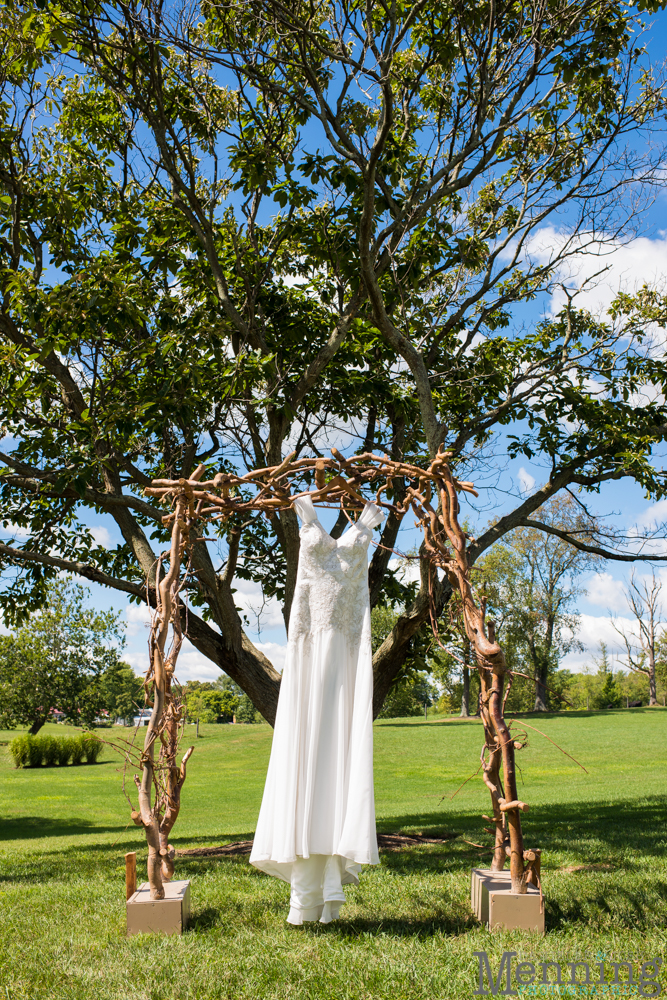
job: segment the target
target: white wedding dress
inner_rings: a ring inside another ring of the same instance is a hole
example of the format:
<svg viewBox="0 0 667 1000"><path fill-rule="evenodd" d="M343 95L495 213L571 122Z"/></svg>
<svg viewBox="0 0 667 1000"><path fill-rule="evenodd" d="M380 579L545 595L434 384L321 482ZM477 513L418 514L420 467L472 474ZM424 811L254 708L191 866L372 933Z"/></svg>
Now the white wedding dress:
<svg viewBox="0 0 667 1000"><path fill-rule="evenodd" d="M372 707L373 689L367 552L373 529L384 518L380 509L370 502L339 540L334 540L319 522L309 496L293 501L302 522L300 556L289 627L287 655L279 696L270 762L250 861L251 865L291 883L291 903L288 921L295 924L318 919L325 923L337 917L340 905L345 902L343 884L357 883L361 864L379 864L376 835L373 780Z"/></svg>

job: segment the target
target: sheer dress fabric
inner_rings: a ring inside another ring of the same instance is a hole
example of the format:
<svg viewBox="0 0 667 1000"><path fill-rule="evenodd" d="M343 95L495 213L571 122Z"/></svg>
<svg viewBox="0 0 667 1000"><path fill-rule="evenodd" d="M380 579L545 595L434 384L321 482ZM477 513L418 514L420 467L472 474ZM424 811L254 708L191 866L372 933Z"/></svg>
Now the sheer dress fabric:
<svg viewBox="0 0 667 1000"><path fill-rule="evenodd" d="M321 526L309 497L297 499L293 504L302 522L298 571L290 619L287 654L281 685L268 773L250 861L257 868L291 883L291 905L288 921L295 924L317 919L326 922L336 918L345 899L343 884L357 883L361 864L378 864L373 785L372 705L373 690L368 581L368 548L373 528L383 520L382 510L370 503L337 541Z"/></svg>

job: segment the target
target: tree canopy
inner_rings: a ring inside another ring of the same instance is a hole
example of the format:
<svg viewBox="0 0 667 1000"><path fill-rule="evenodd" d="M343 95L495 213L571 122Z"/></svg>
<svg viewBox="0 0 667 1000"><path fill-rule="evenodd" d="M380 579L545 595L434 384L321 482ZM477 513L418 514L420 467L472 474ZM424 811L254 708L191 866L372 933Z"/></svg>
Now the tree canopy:
<svg viewBox="0 0 667 1000"><path fill-rule="evenodd" d="M4 729L27 724L32 734L38 733L55 708L63 713L64 720L76 725L92 726L102 709L131 715L135 709L127 705L128 693L143 694L141 682L118 657L125 638L116 613L95 611L85 606L86 591L80 586L59 579L48 588L48 604L13 634L0 636L0 724Z"/></svg>
<svg viewBox="0 0 667 1000"><path fill-rule="evenodd" d="M552 676L558 668L561 657L576 648L579 619L577 598L584 592L577 578L583 571L595 565L595 557L576 548L560 537L532 527L518 527L508 534L477 562L475 569L483 585L489 615L495 619L499 637L511 666L534 681L534 711L545 711L552 701ZM535 514L539 522L576 535L585 540L591 535L591 524L574 498L565 493L555 497Z"/></svg>
<svg viewBox="0 0 667 1000"><path fill-rule="evenodd" d="M278 464L286 451L319 453L334 440L424 461L443 443L458 476L492 457L537 456L548 466L547 479L475 539L473 558L518 526L560 531L535 519L537 511L560 490L596 491L604 480L632 477L653 497L663 496L665 480L652 455L667 434L664 368L653 331L665 325L665 302L656 290L621 296L603 319L578 309L570 290L562 313L523 327L516 311L560 282L566 261L629 234L634 214L659 174L665 89L641 45L642 18L664 5L581 0L528 3L291 3L266 0L235 6L64 1L58 4L12 2L0 10L0 40L4 51L0 99L0 419L3 437L0 478L3 523L10 536L0 547L6 585L0 597L7 620L17 622L44 602L48 580L63 569L149 602L154 601L158 557L166 542L162 508L141 494L154 476L186 477L199 462L212 469ZM272 722L280 675L245 633L234 597L234 578L253 579L282 603L287 625L298 562L298 523L293 510L220 528L220 557L202 541L194 549L187 634L195 646L233 678ZM399 523L388 517L368 570L372 604L395 603L404 609L374 656L377 712L429 614L428 587L408 593L390 566ZM90 511L113 517L124 541L115 547L97 543L83 521ZM636 558L619 540L564 533L578 548ZM564 235L545 251L541 242L548 222ZM442 581L434 598L441 612L451 591Z"/></svg>

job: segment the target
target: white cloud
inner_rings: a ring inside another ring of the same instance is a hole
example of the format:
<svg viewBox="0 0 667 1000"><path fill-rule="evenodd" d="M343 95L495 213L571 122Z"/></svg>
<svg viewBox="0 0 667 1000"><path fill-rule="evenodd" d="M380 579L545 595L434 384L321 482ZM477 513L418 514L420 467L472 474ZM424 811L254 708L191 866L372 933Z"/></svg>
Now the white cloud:
<svg viewBox="0 0 667 1000"><path fill-rule="evenodd" d="M125 614L127 625L126 632L128 636L144 636L148 639L148 631L151 621L151 612L146 605L127 604L125 608Z"/></svg>
<svg viewBox="0 0 667 1000"><path fill-rule="evenodd" d="M189 680L216 681L221 675L221 670L210 660L192 646L189 641L185 640L180 652L176 666L176 677L180 683L185 683Z"/></svg>
<svg viewBox="0 0 667 1000"><path fill-rule="evenodd" d="M146 671L148 664L148 656L147 651L143 654L136 649L125 649L122 655L123 661L129 664L137 675L142 675Z"/></svg>
<svg viewBox="0 0 667 1000"><path fill-rule="evenodd" d="M276 669L281 673L284 667L287 649L287 645L269 641L270 642L256 642L255 646L266 655Z"/></svg>
<svg viewBox="0 0 667 1000"><path fill-rule="evenodd" d="M396 558L389 560L389 568L393 571L399 570L399 577L405 584L413 582L418 582L420 579L420 574L419 559L404 560Z"/></svg>
<svg viewBox="0 0 667 1000"><path fill-rule="evenodd" d="M477 332L473 336L469 344L464 351L464 355L470 355L474 350L478 346L486 340L486 338L484 334ZM463 329L457 335L459 340L464 343L469 335L469 330Z"/></svg>
<svg viewBox="0 0 667 1000"><path fill-rule="evenodd" d="M107 528L101 525L88 528L95 542L102 547L109 547L112 543L112 538L110 533Z"/></svg>
<svg viewBox="0 0 667 1000"><path fill-rule="evenodd" d="M639 237L624 243L615 240L593 241L589 233L581 233L568 245L579 252L562 263L558 269L558 279L572 288L583 288L576 300L577 307L589 309L593 313L606 312L619 290L633 293L645 284L662 284L667 270L667 237L650 238ZM548 226L535 233L526 250L526 256L540 263L547 263L566 247L570 238L566 230ZM556 289L551 299L551 314L556 314L566 303L566 297L562 289Z"/></svg>
<svg viewBox="0 0 667 1000"><path fill-rule="evenodd" d="M531 491L534 486L536 481L534 477L522 466L519 470L517 477L519 482L520 488L522 493L527 493Z"/></svg>
<svg viewBox="0 0 667 1000"><path fill-rule="evenodd" d="M615 630L611 620L608 616L596 616L581 614L577 637L584 647L584 652L574 651L564 657L560 663L561 667L578 673L587 665L593 665L593 658L599 656L600 647L601 643L606 643L609 655L615 658L617 653L624 654L625 650L621 637ZM619 628L632 629L632 620L623 617L617 617L615 621ZM623 668L622 657L620 662L616 663L614 658L614 669L618 666Z"/></svg>
<svg viewBox="0 0 667 1000"><path fill-rule="evenodd" d="M193 680L215 682L221 675L221 669L201 653L186 639L181 649L176 666L176 676L179 682L183 684ZM287 645L269 641L255 643L256 647L264 653L271 661L274 667L281 672L285 661ZM133 648L124 653L123 659L130 664L135 672L140 675L146 671L148 664L148 653L146 648L143 652L139 644L135 644Z"/></svg>
<svg viewBox="0 0 667 1000"><path fill-rule="evenodd" d="M176 666L176 679L183 684L190 680L215 681L221 674L220 669L210 660L193 647L189 641L185 640L181 649ZM135 647L124 652L123 659L131 665L136 674L140 675L146 672L148 664L148 649L142 652L140 646L136 645Z"/></svg>
<svg viewBox="0 0 667 1000"><path fill-rule="evenodd" d="M128 635L146 635L152 619L152 611L144 604L128 604L125 608L125 612ZM214 621L208 621L207 626L219 633L220 629Z"/></svg>
<svg viewBox="0 0 667 1000"><path fill-rule="evenodd" d="M632 547L643 554L658 555L667 555L667 541L660 535L664 533L663 526L667 525L667 500L663 499L649 506L637 516L635 524L628 531L628 537L636 539L636 544ZM643 536L654 532L660 532L655 539L645 540Z"/></svg>
<svg viewBox="0 0 667 1000"><path fill-rule="evenodd" d="M667 522L667 499L663 499L651 505L637 517L637 524L638 528L646 530L651 530L666 522Z"/></svg>
<svg viewBox="0 0 667 1000"><path fill-rule="evenodd" d="M614 578L610 573L600 572L594 574L586 583L587 599L589 603L614 611L626 608L625 589L623 582Z"/></svg>
<svg viewBox="0 0 667 1000"><path fill-rule="evenodd" d="M247 615L251 626L255 626L259 621L259 629L269 629L279 627L284 627L284 620L279 602L274 597L264 601L260 585L256 582L239 579L235 579L234 584L235 591L234 598L236 607Z"/></svg>
<svg viewBox="0 0 667 1000"><path fill-rule="evenodd" d="M18 540L29 538L31 534L30 529L16 525L10 522L8 522L5 527L0 529L5 537L5 540L12 538Z"/></svg>
<svg viewBox="0 0 667 1000"><path fill-rule="evenodd" d="M336 425L331 423L318 428L310 435L311 444L324 455L334 447L343 453L356 446L359 440L359 434L355 432L354 426L342 425ZM302 431L302 424L295 422L285 442L285 450L290 451L297 443Z"/></svg>

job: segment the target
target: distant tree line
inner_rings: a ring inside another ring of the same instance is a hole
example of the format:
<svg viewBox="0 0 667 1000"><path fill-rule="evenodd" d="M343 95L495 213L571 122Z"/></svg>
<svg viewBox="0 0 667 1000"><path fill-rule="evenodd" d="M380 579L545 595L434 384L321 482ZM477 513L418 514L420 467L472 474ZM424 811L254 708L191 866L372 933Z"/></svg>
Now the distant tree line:
<svg viewBox="0 0 667 1000"><path fill-rule="evenodd" d="M144 703L143 683L120 655L124 644L124 634L119 612L109 611L99 612L86 607L87 590L66 580L57 579L49 586L47 603L12 634L0 636L0 727L8 729L26 725L34 736L57 710L61 719L71 724L92 727L97 719L105 717L111 719L132 717Z"/></svg>
<svg viewBox="0 0 667 1000"><path fill-rule="evenodd" d="M121 657L125 639L120 614L113 611L100 612L86 607L87 589L66 580L58 579L50 585L47 604L32 615L13 634L0 636L0 728L11 729L25 725L34 736L50 718L88 728L120 720L130 723L145 706L143 681ZM247 695L225 674L213 682L190 681L184 689L188 719L206 723L259 721L259 715Z"/></svg>
<svg viewBox="0 0 667 1000"><path fill-rule="evenodd" d="M189 722L198 720L203 723L254 723L262 721L260 716L249 697L224 673L214 682L189 681L184 690L187 715Z"/></svg>
<svg viewBox="0 0 667 1000"><path fill-rule="evenodd" d="M632 577L627 589L628 609L635 623L630 629L627 620L611 620L626 646L622 667L613 668L605 642L601 642L598 656L578 674L560 667L563 656L582 647L576 637L579 623L578 598L585 593L579 583L582 572L600 564L595 556L572 547L563 537L523 526L507 534L474 566L475 586L486 598L489 616L494 619L514 676L506 705L509 712L585 709L594 710L664 702L667 691L667 632L659 577ZM60 577L49 584L47 603L31 615L13 634L0 636L0 729L27 726L34 736L55 712L60 720L87 728L120 720L130 722L145 705L143 681L121 657L125 639L119 612L94 610L86 606L87 590ZM402 668L384 701L380 718L419 716L429 709L466 716L477 713L479 686L456 599L452 599L439 619L437 639L426 623L412 635ZM183 690L188 721L207 723L256 723L262 718L249 696L223 672L215 681L189 681ZM379 649L415 596L418 583L407 580L399 588L400 600L386 599L371 610L371 634L373 653ZM557 497L537 513L543 523L572 534L589 530L589 518L581 515L573 497Z"/></svg>
<svg viewBox="0 0 667 1000"><path fill-rule="evenodd" d="M582 537L591 530L590 516L583 513L576 499L566 494L551 501L536 513L542 523L555 529L552 535L525 525L509 533L478 561L474 569L475 586L485 596L489 617L494 619L508 662L515 673L507 701L508 712L614 708L636 704L654 705L663 701L667 686L667 635L661 597L661 581L656 575L640 579L633 573L626 596L631 625L612 618L612 623L624 643L623 665L613 669L606 644L600 641L599 654L577 674L559 666L565 654L584 649L577 637L579 622L578 601L585 593L579 582L582 573L600 566L601 558L573 547L562 535ZM477 712L479 685L456 597L450 601L440 622L438 639L434 640L426 627L413 638L403 671L389 693L380 717L417 716L433 705L439 711L473 715ZM400 609L387 606L372 609L373 649L378 648L399 617Z"/></svg>

